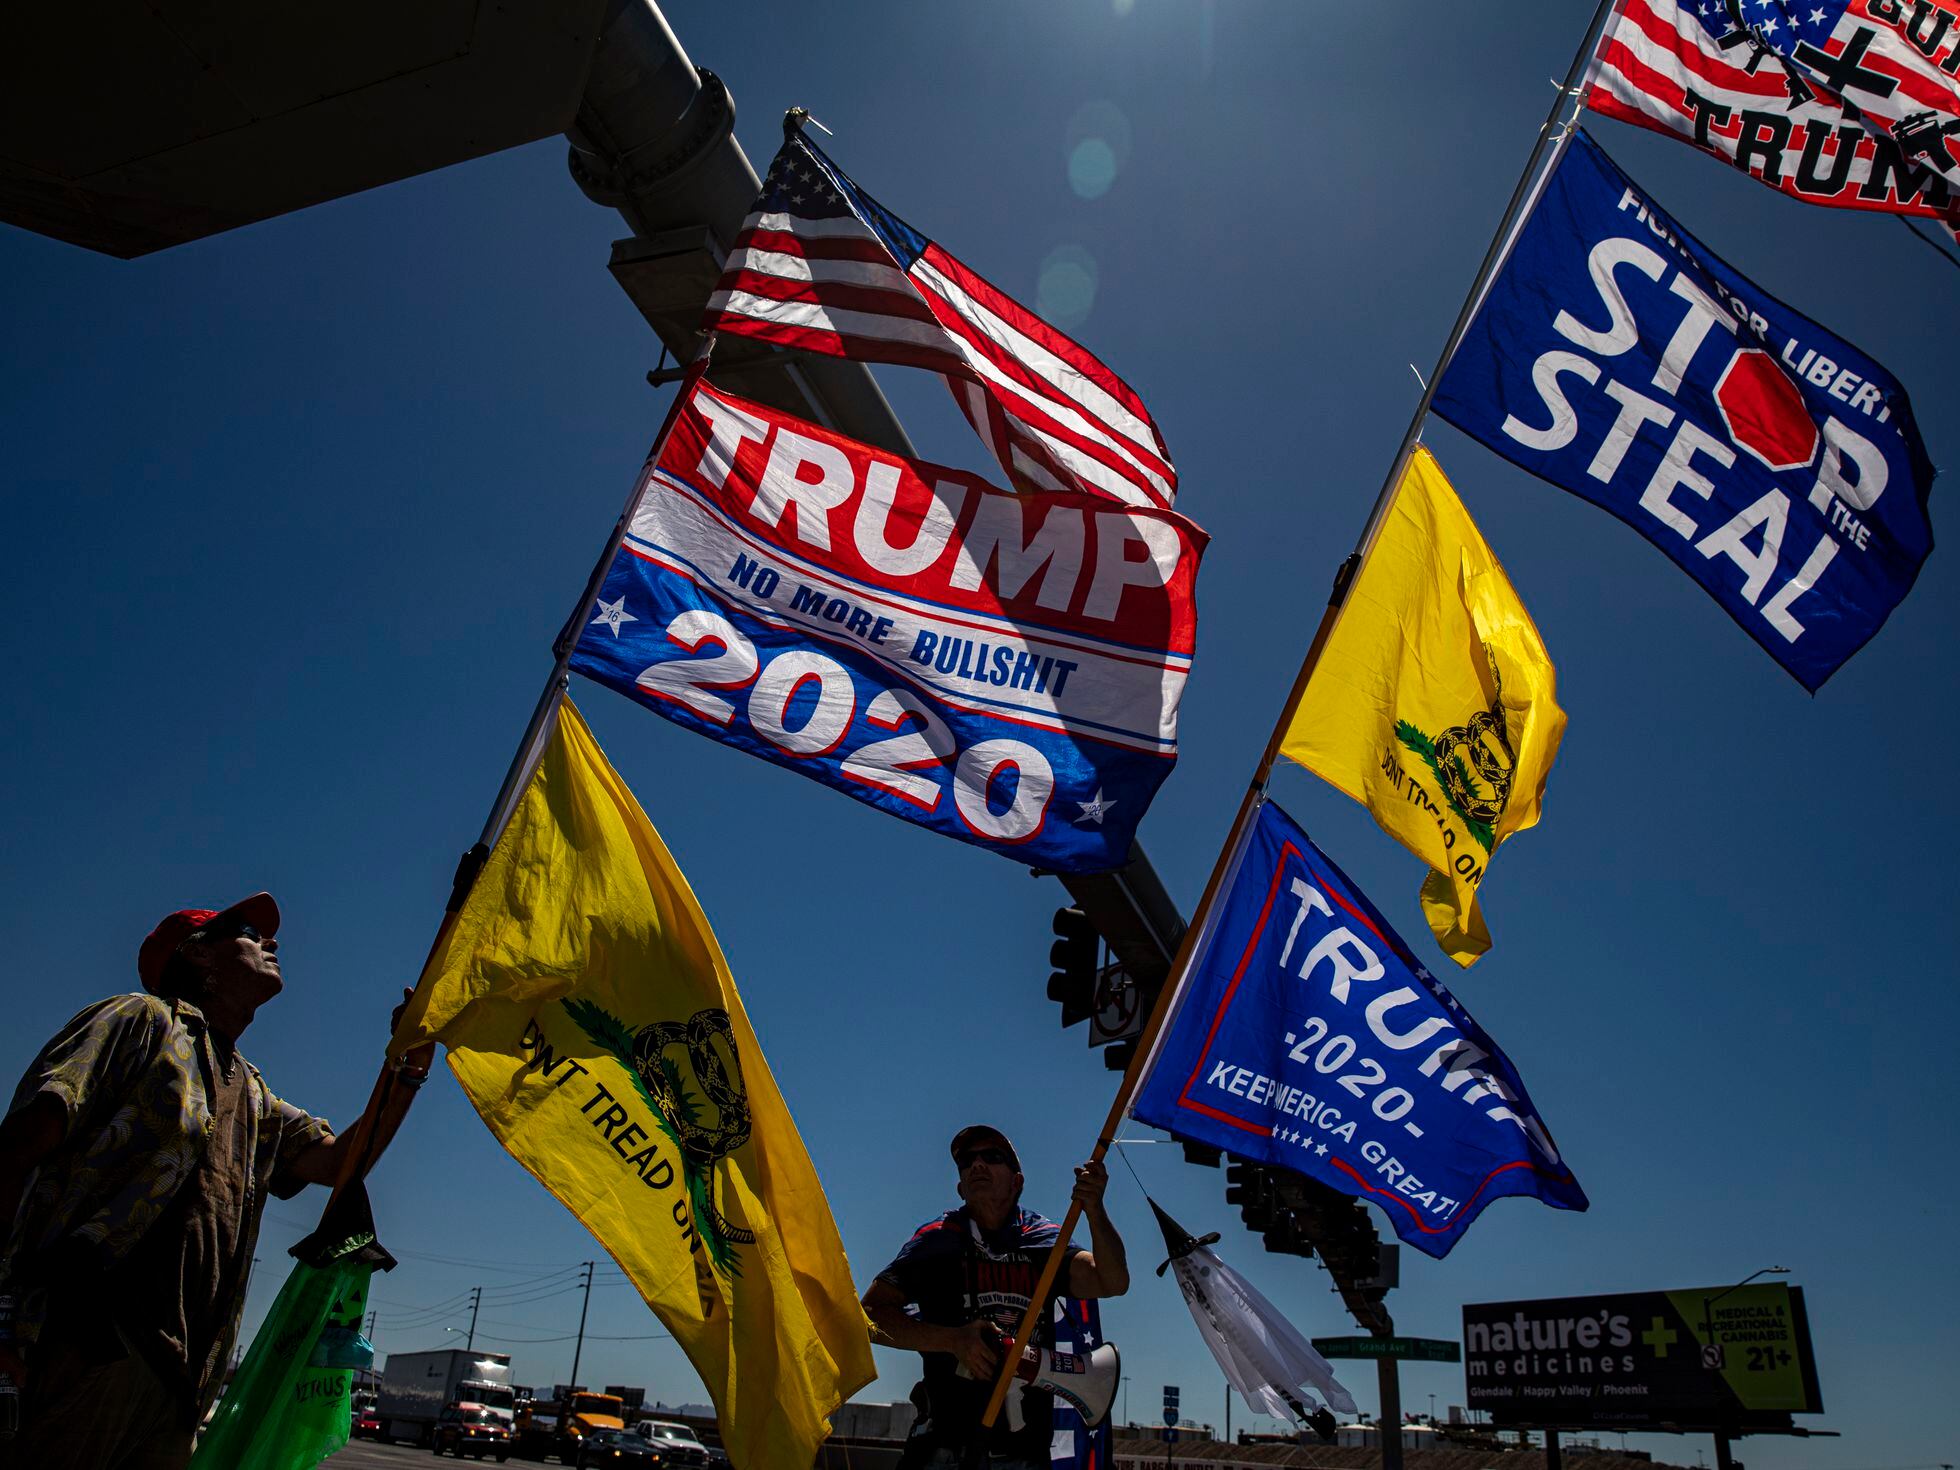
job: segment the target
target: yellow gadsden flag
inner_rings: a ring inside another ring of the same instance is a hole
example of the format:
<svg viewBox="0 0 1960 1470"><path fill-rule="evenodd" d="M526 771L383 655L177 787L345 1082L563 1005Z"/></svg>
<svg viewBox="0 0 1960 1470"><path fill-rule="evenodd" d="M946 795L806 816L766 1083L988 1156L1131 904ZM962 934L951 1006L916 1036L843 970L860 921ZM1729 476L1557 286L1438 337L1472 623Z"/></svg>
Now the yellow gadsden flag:
<svg viewBox="0 0 1960 1470"><path fill-rule="evenodd" d="M1475 897L1491 854L1505 838L1538 822L1543 791L1566 720L1555 700L1555 671L1540 637L1504 572L1429 451L1417 447L1283 739L1282 752L1365 805L1382 827L1433 869L1421 892L1425 915L1441 946L1466 967L1491 946Z"/></svg>
<svg viewBox="0 0 1960 1470"><path fill-rule="evenodd" d="M593 1232L686 1352L714 1399L727 1452L744 1470L810 1466L834 1408L875 1375L866 1323L825 1195L761 1053L709 923L661 839L568 700L560 700L555 730L509 824L432 961L394 1036L394 1051L434 1038L479 1114L502 1145Z"/></svg>

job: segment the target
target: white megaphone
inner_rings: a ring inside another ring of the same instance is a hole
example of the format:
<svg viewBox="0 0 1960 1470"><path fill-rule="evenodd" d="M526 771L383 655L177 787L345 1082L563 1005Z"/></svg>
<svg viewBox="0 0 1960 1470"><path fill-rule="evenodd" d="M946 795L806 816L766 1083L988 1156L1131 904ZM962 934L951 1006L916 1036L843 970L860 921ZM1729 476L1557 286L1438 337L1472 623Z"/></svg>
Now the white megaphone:
<svg viewBox="0 0 1960 1470"><path fill-rule="evenodd" d="M1105 1343L1086 1353L1025 1349L1016 1375L1029 1386L1058 1395L1073 1406L1091 1429L1101 1424L1111 1409L1120 1379L1120 1359L1115 1345Z"/></svg>

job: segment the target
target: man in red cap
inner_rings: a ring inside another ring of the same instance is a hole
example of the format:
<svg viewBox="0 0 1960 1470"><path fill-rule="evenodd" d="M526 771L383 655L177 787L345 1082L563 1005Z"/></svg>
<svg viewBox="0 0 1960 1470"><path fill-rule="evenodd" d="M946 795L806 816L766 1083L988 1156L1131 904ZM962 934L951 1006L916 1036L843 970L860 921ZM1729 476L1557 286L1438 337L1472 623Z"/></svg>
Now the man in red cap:
<svg viewBox="0 0 1960 1470"><path fill-rule="evenodd" d="M921 1226L865 1293L861 1301L875 1328L874 1342L922 1353L925 1373L912 1395L921 1412L900 1462L901 1470L954 1470L970 1461L998 1470L1047 1467L1052 1435L1052 1395L1023 1388L1017 1414L1004 1413L984 1436L979 1423L1000 1368L1002 1339L1010 1346L1060 1227L1018 1204L1024 1181L1015 1148L1001 1131L985 1124L962 1128L950 1143L963 1205ZM1073 1249L1055 1282L1035 1335L1036 1347L1053 1341L1053 1298L1095 1299L1122 1295L1130 1284L1125 1247L1103 1205L1108 1173L1099 1160L1077 1167L1072 1195L1089 1227L1092 1250Z"/></svg>
<svg viewBox="0 0 1960 1470"><path fill-rule="evenodd" d="M196 1427L218 1389L235 1333L265 1197L289 1198L307 1183L334 1184L352 1164L355 1132L337 1138L325 1122L276 1097L236 1045L260 1007L281 991L277 904L261 892L221 910L187 909L166 916L140 947L137 968L145 993L115 996L85 1008L43 1047L22 1078L0 1132L0 1222L13 1222L0 1259L0 1293L14 1299L16 1342L0 1363L21 1388L18 1453L38 1470L175 1470L189 1462ZM362 1148L370 1163L396 1131L429 1065L430 1046L409 1058Z"/></svg>

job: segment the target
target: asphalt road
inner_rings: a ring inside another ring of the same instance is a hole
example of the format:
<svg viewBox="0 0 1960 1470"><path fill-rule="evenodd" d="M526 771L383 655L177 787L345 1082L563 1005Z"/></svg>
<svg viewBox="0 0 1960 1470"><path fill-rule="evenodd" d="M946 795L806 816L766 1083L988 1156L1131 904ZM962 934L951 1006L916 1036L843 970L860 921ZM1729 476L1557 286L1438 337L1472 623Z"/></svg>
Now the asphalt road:
<svg viewBox="0 0 1960 1470"><path fill-rule="evenodd" d="M497 1465L493 1456L482 1461L458 1461L452 1456L436 1456L424 1448L356 1440L323 1463L339 1470L403 1470L411 1465L426 1470L437 1465L455 1466L459 1463ZM535 1462L513 1460L508 1463L529 1466ZM546 1464L556 1466L555 1460Z"/></svg>

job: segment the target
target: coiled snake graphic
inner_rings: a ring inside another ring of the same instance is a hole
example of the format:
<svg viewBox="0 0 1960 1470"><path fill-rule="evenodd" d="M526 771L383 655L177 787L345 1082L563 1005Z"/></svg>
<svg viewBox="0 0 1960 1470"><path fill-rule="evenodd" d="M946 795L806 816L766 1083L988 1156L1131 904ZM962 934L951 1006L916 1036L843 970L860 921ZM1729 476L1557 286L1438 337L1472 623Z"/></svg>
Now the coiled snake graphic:
<svg viewBox="0 0 1960 1470"><path fill-rule="evenodd" d="M716 1229L731 1242L754 1244L755 1234L728 1221L713 1204L713 1166L750 1139L751 1117L729 1016L724 1009L701 1009L688 1022L660 1021L643 1026L633 1038L633 1064L648 1093L669 1124L689 1172L707 1179L706 1207ZM688 1092L675 1051L684 1053L686 1067L709 1106L706 1110Z"/></svg>
<svg viewBox="0 0 1960 1470"><path fill-rule="evenodd" d="M1446 729L1434 741L1436 771L1453 806L1467 818L1494 827L1506 806L1511 789L1515 756L1508 739L1501 703L1501 682L1497 666L1486 650L1493 682L1493 694L1489 706L1470 717L1464 724ZM1481 794L1470 772L1490 790L1488 795Z"/></svg>

